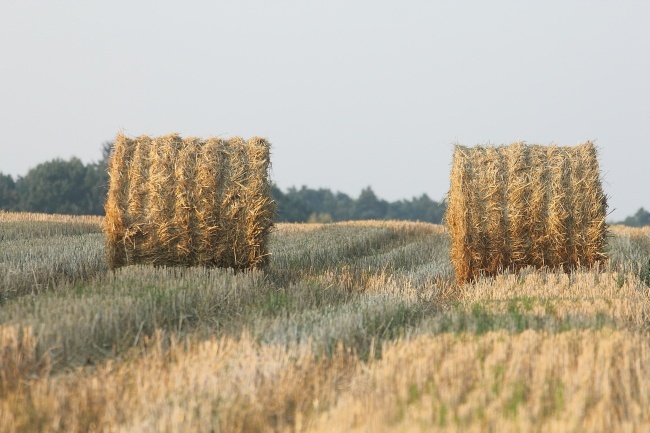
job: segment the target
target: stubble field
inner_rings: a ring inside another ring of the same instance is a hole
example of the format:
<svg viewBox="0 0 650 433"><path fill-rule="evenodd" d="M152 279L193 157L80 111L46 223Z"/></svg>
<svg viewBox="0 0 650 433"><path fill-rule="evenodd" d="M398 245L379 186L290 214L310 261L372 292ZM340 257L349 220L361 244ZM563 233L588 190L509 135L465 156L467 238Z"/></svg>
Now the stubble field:
<svg viewBox="0 0 650 433"><path fill-rule="evenodd" d="M650 431L650 248L650 229L612 228L608 240L609 262L602 268L565 273L526 270L458 287L454 282L447 231L442 226L408 222L355 222L319 225L279 224L271 236L271 265L264 271L237 273L221 269L128 267L109 272L105 263L101 218L0 213L0 431L150 431L247 432L251 431L360 432L405 431Z"/></svg>

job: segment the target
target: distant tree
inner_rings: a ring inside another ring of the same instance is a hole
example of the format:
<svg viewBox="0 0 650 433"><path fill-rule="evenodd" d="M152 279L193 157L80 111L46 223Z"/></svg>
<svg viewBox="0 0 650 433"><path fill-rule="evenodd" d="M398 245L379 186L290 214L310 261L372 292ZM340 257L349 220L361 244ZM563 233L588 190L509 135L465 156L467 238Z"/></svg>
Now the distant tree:
<svg viewBox="0 0 650 433"><path fill-rule="evenodd" d="M643 226L650 225L650 212L646 211L643 207L637 211L635 215L626 218L622 223L622 224L635 227L639 227Z"/></svg>
<svg viewBox="0 0 650 433"><path fill-rule="evenodd" d="M354 209L355 200L350 197L346 194L341 192L337 192L335 196L335 203L333 207L330 212L332 215L334 221L344 221L352 219L352 213Z"/></svg>
<svg viewBox="0 0 650 433"><path fill-rule="evenodd" d="M102 181L100 172L94 164L86 166L77 158L72 157L69 161L58 159L43 163L30 170L25 177L20 177L16 183L19 201L19 208L25 211L49 213L74 214L103 214L103 199L99 196L98 186Z"/></svg>
<svg viewBox="0 0 650 433"><path fill-rule="evenodd" d="M326 205L327 196L332 194L329 190L319 189L320 190L310 189L303 185L300 190L292 189L289 190L289 194L295 198L301 201L306 208L312 211L321 211Z"/></svg>
<svg viewBox="0 0 650 433"><path fill-rule="evenodd" d="M15 210L17 203L17 195L16 191L15 182L11 175L6 175L0 172L0 210L10 211L11 210Z"/></svg>
<svg viewBox="0 0 650 433"><path fill-rule="evenodd" d="M387 219L412 220L435 223L440 224L444 215L445 208L443 204L433 201L425 194L416 199L415 197L411 200L401 200L389 204Z"/></svg>
<svg viewBox="0 0 650 433"><path fill-rule="evenodd" d="M333 193L328 189L312 189L302 186L299 190L292 186L284 194L275 184L272 188L272 196L277 204L277 222L295 222L318 221L323 222L368 219L382 220L387 219L414 220L436 223L440 223L443 217L445 206L432 200L424 193L421 197L391 203L378 199L371 187L364 189L356 200L341 192Z"/></svg>
<svg viewBox="0 0 650 433"><path fill-rule="evenodd" d="M376 196L371 187L364 188L356 202L354 208L354 219L365 220L370 220L385 219L388 208L388 203L383 200L379 200Z"/></svg>
<svg viewBox="0 0 650 433"><path fill-rule="evenodd" d="M276 185L272 185L271 190L272 199L276 202L276 221L281 222L306 222L311 212L302 201L296 197L295 188L290 188L286 194L281 191Z"/></svg>
<svg viewBox="0 0 650 433"><path fill-rule="evenodd" d="M101 152L103 157L99 160L98 164L102 165L108 169L108 165L110 157L111 157L114 150L114 142L112 141L105 141L102 145Z"/></svg>
<svg viewBox="0 0 650 433"><path fill-rule="evenodd" d="M333 194L329 189L311 189L303 186L299 189L289 188L286 195L294 203L301 203L301 208L306 211L306 215L310 216L313 214L329 214L333 221L341 221L350 219L351 208L353 205L353 199L342 193Z"/></svg>
<svg viewBox="0 0 650 433"><path fill-rule="evenodd" d="M110 181L108 171L110 158L114 149L114 142L110 141L107 141L102 144L101 153L102 156L100 160L93 164L91 164L92 168L95 172L94 178L95 182L92 186L92 192L93 196L98 198L99 202L100 203L96 204L99 214L104 214L104 205L108 191Z"/></svg>
<svg viewBox="0 0 650 433"><path fill-rule="evenodd" d="M109 184L109 161L114 148L114 142L106 141L101 146L101 157L98 161L85 165L76 157L67 161L56 159L39 165L29 171L25 177L19 177L15 182L11 176L0 174L0 209L6 209L50 213L103 215L105 202ZM356 200L341 192L334 193L328 189L311 189L303 186L299 189L292 187L285 192L272 184L271 195L276 204L276 222L332 222L349 220L370 219L380 220L389 219L418 220L439 223L444 212L444 205L431 200L426 194L411 200L403 200L392 203L377 198L371 187L364 188Z"/></svg>

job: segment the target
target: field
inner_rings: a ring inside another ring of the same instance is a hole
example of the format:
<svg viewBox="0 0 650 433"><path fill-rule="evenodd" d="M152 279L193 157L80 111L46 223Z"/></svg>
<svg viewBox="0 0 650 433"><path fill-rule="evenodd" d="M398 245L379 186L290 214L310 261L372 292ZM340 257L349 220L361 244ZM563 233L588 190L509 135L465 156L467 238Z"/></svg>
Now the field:
<svg viewBox="0 0 650 433"><path fill-rule="evenodd" d="M607 248L609 262L603 268L564 273L526 269L461 286L455 284L449 256L449 236L444 227L421 222L358 222L327 224L278 224L270 238L271 263L265 271L243 272L197 268L162 268L131 266L109 271L105 262L101 218L0 213L0 432L66 431L347 432L466 431L470 432L583 431L650 431L650 252L650 229L611 228Z"/></svg>

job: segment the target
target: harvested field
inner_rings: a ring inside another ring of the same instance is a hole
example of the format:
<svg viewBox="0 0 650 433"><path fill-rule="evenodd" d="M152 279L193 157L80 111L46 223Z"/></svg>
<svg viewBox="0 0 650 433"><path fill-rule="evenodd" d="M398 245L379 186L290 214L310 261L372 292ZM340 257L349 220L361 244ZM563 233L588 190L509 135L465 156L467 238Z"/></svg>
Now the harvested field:
<svg viewBox="0 0 650 433"><path fill-rule="evenodd" d="M100 224L93 233L83 233L84 222L71 220L65 234L47 234L39 221L31 222L34 233L25 233L26 223L14 220L3 227L15 234L0 243L0 272L11 274L0 309L0 431L15 432L156 431L312 432L329 431L513 431L643 431L648 430L650 323L650 229L611 228L605 249L609 260L598 270L559 271L529 267L458 286L449 257L450 237L444 226L403 222L364 222L325 224L280 224L269 238L270 263L265 269L240 272L220 268L130 265L109 272L103 259L104 247ZM50 284L37 290L18 293L17 287L28 287L46 262ZM87 269L70 280L66 276L75 261ZM85 263L76 251L81 240L87 244L84 256L96 258ZM44 249L56 239L57 248Z"/></svg>

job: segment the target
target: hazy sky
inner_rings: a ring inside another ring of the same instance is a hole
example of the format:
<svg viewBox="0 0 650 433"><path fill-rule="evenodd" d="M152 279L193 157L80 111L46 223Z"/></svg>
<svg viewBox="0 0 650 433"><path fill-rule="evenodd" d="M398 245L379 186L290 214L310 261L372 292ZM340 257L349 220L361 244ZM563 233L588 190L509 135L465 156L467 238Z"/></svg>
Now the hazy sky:
<svg viewBox="0 0 650 433"><path fill-rule="evenodd" d="M379 197L393 200L426 194L440 201L448 189L453 144L502 144L524 139L528 143L574 145L587 140L596 140L613 220L622 218L650 203L650 1L496 1L281 1L114 1L109 2L6 0L0 6L0 115L2 130L0 172L23 176L29 168L52 158L77 156L86 162L98 159L102 142L113 139L120 129L128 135L179 133L185 136L264 136L273 143L273 179L283 190L290 186L325 187L355 196L370 184Z"/></svg>

